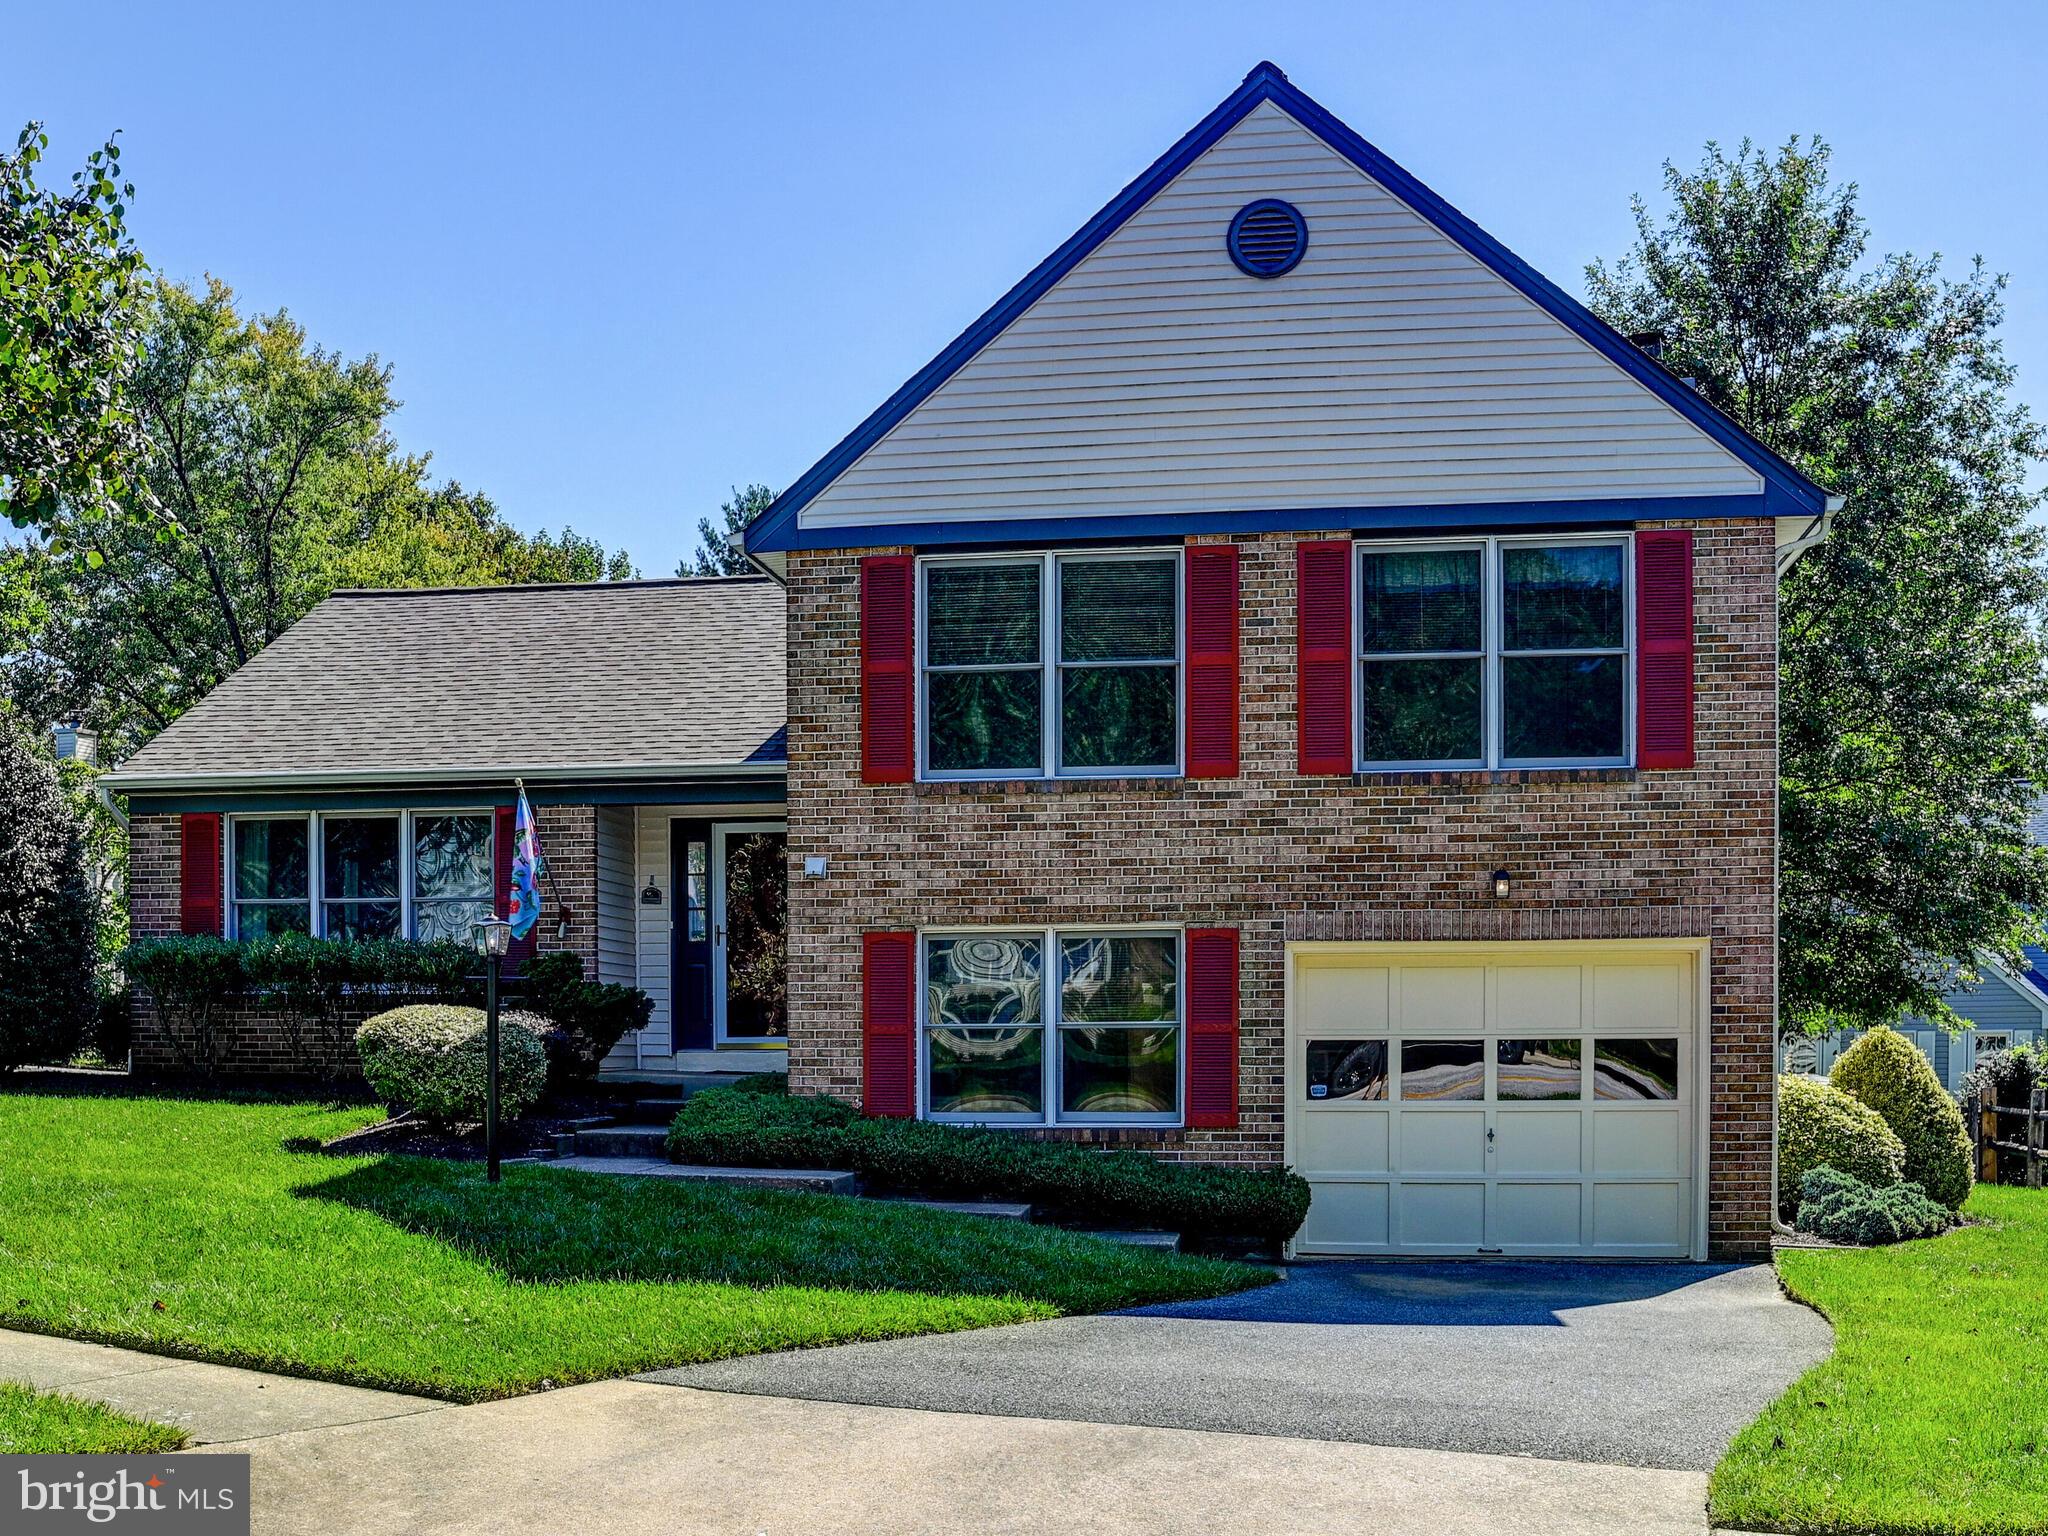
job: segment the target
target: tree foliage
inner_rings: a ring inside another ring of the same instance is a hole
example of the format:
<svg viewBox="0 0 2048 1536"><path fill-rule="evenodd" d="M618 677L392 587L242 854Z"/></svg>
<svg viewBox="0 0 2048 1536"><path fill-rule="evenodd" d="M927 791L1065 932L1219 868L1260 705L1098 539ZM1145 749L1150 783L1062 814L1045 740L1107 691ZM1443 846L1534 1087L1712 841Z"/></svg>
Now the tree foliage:
<svg viewBox="0 0 2048 1536"><path fill-rule="evenodd" d="M752 568L745 555L742 538L746 526L775 500L776 493L765 485L754 482L743 489L734 486L730 499L720 505L721 525L716 525L708 518L699 518L697 526L699 548L678 563L677 576L714 576L747 574Z"/></svg>
<svg viewBox="0 0 2048 1536"><path fill-rule="evenodd" d="M139 357L136 305L144 284L143 261L125 229L126 202L134 187L120 181L119 146L112 138L90 154L66 193L38 186L34 177L49 141L38 122L23 128L12 156L0 152L0 507L16 526L45 526L63 502L102 506L121 489L136 437L136 419L124 401L124 386Z"/></svg>
<svg viewBox="0 0 2048 1536"><path fill-rule="evenodd" d="M0 551L0 662L7 692L32 719L79 718L96 727L116 760L168 723L337 588L609 579L633 575L630 561L571 531L527 536L505 523L489 500L456 484L430 485L427 457L400 452L386 428L396 402L389 368L374 357L351 360L313 344L287 313L243 319L227 286L211 281L203 292L160 283L146 308L144 356L128 387L145 433L132 492L112 507L65 504L42 538L31 534ZM164 508L169 519L135 516L145 502Z"/></svg>
<svg viewBox="0 0 2048 1536"><path fill-rule="evenodd" d="M86 868L86 830L73 802L60 783L55 763L13 713L0 707L0 1072L28 1063L64 1058L74 1048L94 1010L97 955L94 897Z"/></svg>
<svg viewBox="0 0 2048 1536"><path fill-rule="evenodd" d="M1711 144L1696 171L1667 166L1662 220L1636 201L1637 242L1624 260L1587 269L1593 307L1623 331L1662 333L1665 364L1766 443L1847 501L1827 536L1781 582L1781 984L1784 1025L1809 1031L1889 1020L1903 1009L1947 1019L1941 992L1986 949L2017 965L2048 894L2048 854L2031 845L2025 828L2038 786L2048 781L2048 680L2039 628L2044 596L2041 532L2029 522L2043 498L2027 489L2028 469L2045 457L2041 429L2008 396L2015 375L1998 338L2004 282L1976 261L1960 279L1944 276L1940 256L1866 258L1870 237L1852 185L1831 186L1827 146L1793 139L1770 155L1745 142L1731 155Z"/></svg>

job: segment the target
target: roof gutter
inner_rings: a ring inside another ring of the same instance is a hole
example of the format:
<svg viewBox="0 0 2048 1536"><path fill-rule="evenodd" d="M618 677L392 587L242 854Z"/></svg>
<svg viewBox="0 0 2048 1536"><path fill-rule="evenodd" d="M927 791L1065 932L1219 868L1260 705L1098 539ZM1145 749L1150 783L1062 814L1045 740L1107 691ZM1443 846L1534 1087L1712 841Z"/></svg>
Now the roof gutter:
<svg viewBox="0 0 2048 1536"><path fill-rule="evenodd" d="M1846 497L1830 493L1826 498L1822 508L1805 530L1793 539L1778 546L1776 558L1776 574L1782 578L1802 554L1822 541L1830 530L1832 516L1846 505Z"/></svg>
<svg viewBox="0 0 2048 1536"><path fill-rule="evenodd" d="M629 782L676 779L783 776L788 768L782 761L671 764L484 765L454 769L352 770L308 773L288 771L161 774L108 774L99 781L108 789L120 793L193 790L218 791L245 789L346 788L403 785L480 784L521 778L538 783L600 780Z"/></svg>

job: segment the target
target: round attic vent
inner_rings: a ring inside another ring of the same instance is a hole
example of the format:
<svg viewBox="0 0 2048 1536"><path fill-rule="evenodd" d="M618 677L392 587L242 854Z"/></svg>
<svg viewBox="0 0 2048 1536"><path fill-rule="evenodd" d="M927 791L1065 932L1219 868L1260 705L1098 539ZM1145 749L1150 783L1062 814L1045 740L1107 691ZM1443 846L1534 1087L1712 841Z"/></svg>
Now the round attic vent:
<svg viewBox="0 0 2048 1536"><path fill-rule="evenodd" d="M1278 199L1264 199L1245 205L1230 222L1226 244L1231 258L1242 271L1259 278L1274 278L1292 270L1304 256L1308 241L1305 219L1293 205Z"/></svg>

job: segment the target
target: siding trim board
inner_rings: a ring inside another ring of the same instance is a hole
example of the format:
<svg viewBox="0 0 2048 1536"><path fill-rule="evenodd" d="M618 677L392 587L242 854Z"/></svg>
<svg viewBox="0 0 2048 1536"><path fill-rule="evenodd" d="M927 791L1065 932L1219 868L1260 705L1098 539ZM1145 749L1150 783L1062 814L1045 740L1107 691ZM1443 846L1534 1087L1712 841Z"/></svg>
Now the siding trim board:
<svg viewBox="0 0 2048 1536"><path fill-rule="evenodd" d="M1291 84L1275 65L1261 62L1226 100L929 362L748 526L744 541L750 554L908 542L894 534L900 526L801 529L798 514L890 432L1244 119L1268 101L1384 190L1764 480L1764 499L1781 515L1819 514L1827 493L1793 466L1747 434L1740 426ZM1327 513L1299 526L1335 527ZM947 526L950 537L974 537ZM1144 516L1175 516L1168 508ZM1278 291L1284 284L1261 285L1263 291ZM1251 531L1233 523L1226 531Z"/></svg>
<svg viewBox="0 0 2048 1536"><path fill-rule="evenodd" d="M836 550L841 548L914 545L928 552L947 545L1013 544L1035 548L1061 547L1093 541L1170 540L1181 534L1285 532L1308 528L1396 533L1482 532L1498 528L1578 527L1625 528L1637 520L1690 521L1801 515L1802 510L1768 486L1763 495L1701 496L1418 504L1378 507L1255 509L1245 511L1126 514L1056 518L958 519L795 530L774 548L778 551Z"/></svg>

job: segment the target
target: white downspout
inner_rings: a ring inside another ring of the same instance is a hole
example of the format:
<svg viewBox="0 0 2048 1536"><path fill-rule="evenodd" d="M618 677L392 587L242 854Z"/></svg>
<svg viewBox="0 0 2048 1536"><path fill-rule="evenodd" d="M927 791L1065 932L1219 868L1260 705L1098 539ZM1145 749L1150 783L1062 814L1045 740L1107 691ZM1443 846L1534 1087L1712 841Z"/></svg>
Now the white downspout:
<svg viewBox="0 0 2048 1536"><path fill-rule="evenodd" d="M1778 1033L1781 1004L1781 989L1778 921L1781 886L1781 803L1775 796L1773 802L1773 1045L1771 1083L1772 1102L1769 1189L1771 1228L1777 1236L1794 1237L1796 1230L1783 1221L1779 1213L1780 1138L1779 1045ZM1847 498L1829 494L1820 513L1799 537L1777 549L1775 574L1782 579L1801 554L1826 538L1832 516L1844 506ZM1774 688L1774 737L1780 728L1782 706L1779 691Z"/></svg>

